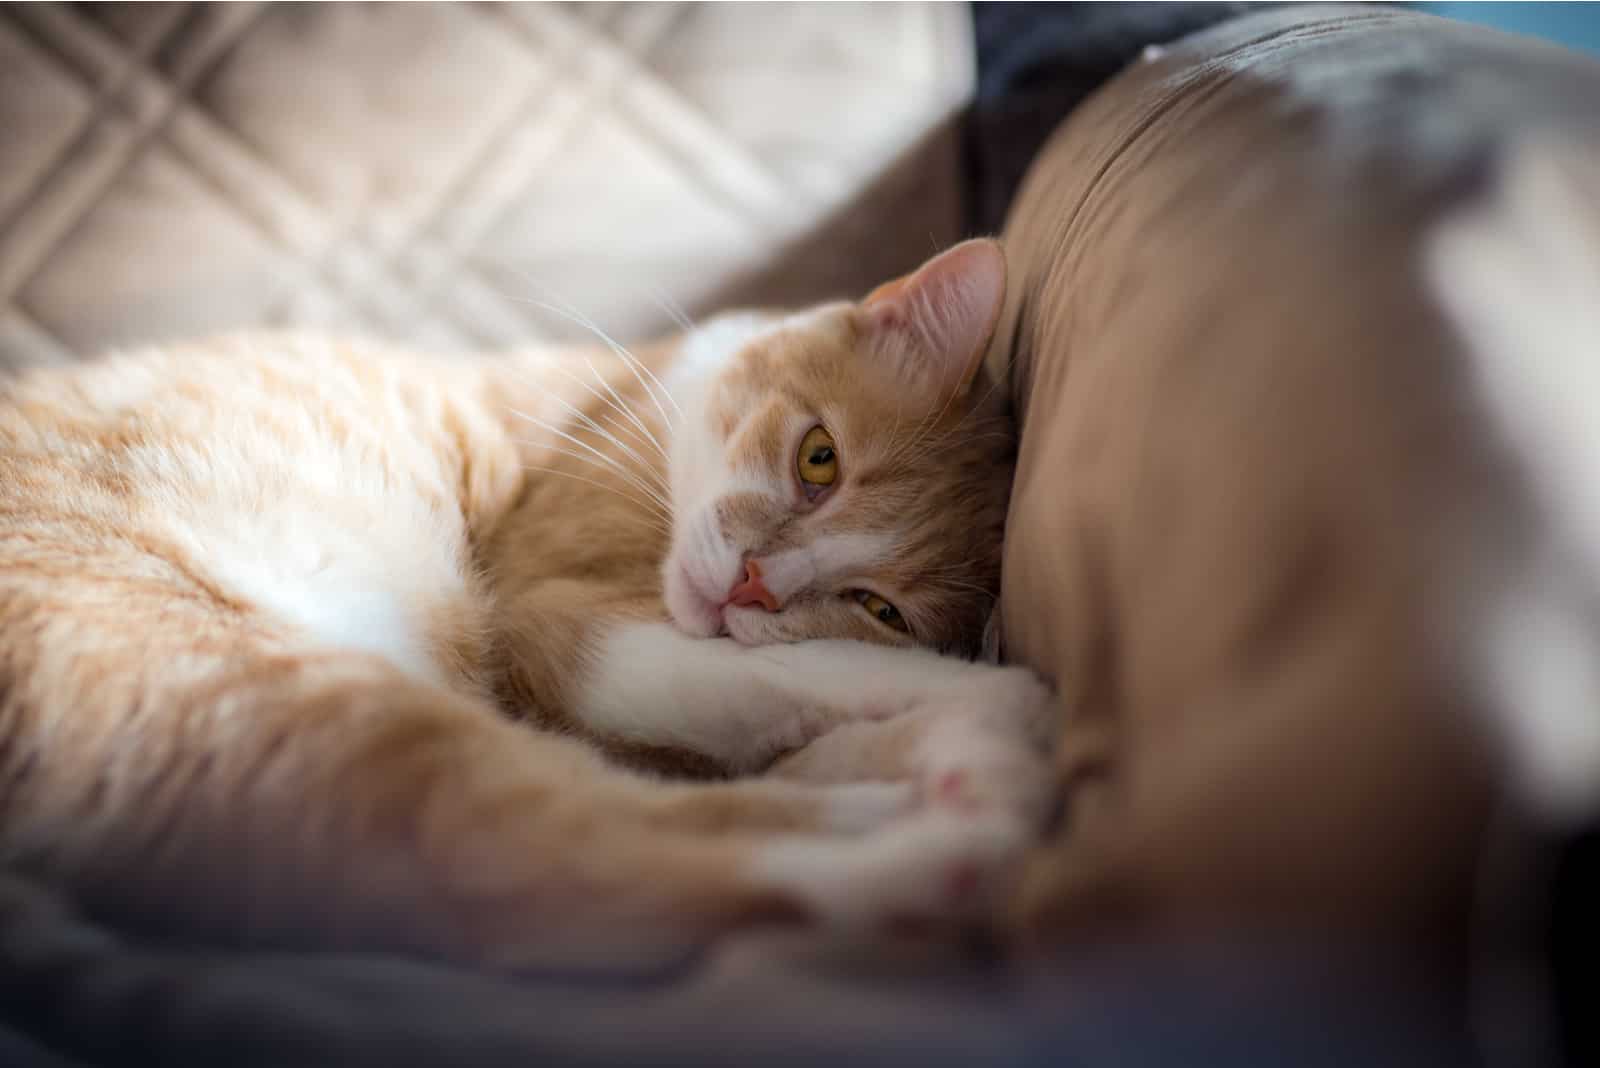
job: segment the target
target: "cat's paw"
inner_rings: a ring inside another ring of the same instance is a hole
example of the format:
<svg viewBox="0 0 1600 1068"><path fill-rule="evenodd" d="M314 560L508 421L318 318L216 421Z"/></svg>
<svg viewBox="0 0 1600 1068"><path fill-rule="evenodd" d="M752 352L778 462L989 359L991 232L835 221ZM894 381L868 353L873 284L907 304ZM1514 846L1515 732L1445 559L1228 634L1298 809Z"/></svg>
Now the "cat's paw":
<svg viewBox="0 0 1600 1068"><path fill-rule="evenodd" d="M874 830L904 815L914 807L916 796L914 788L908 783L879 782L865 782L816 786L820 800L819 822L824 830L846 833L861 833Z"/></svg>
<svg viewBox="0 0 1600 1068"><path fill-rule="evenodd" d="M845 841L808 838L779 839L761 848L753 863L755 879L798 904L805 913L825 926L865 932L992 917L1013 888L1030 834L1018 821L994 813L981 816L932 808L860 838Z"/></svg>
<svg viewBox="0 0 1600 1068"><path fill-rule="evenodd" d="M985 672L983 678L939 697L918 711L925 722L910 758L922 798L927 806L979 813L1005 813L1033 831L1042 826L1052 806L1057 781L1049 749L1055 733L1055 701L1050 689L1028 671L1012 668Z"/></svg>

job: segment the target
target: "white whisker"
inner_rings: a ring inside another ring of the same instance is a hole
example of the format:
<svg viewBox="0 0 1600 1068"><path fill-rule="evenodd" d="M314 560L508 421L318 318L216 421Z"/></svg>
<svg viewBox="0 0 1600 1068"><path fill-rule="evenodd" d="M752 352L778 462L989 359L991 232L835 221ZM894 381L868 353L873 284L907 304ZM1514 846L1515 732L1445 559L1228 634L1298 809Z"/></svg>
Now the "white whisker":
<svg viewBox="0 0 1600 1068"><path fill-rule="evenodd" d="M929 431L940 422L948 412L951 405L955 400L958 394L957 390L951 392L926 426ZM921 435L919 435L918 441L921 441Z"/></svg>
<svg viewBox="0 0 1600 1068"><path fill-rule="evenodd" d="M670 506L661 495L648 485L616 465L600 463L592 456L545 442L539 442L520 439L521 443L536 447L586 463L600 471L617 476L648 499L653 509L666 518L670 518Z"/></svg>
<svg viewBox="0 0 1600 1068"><path fill-rule="evenodd" d="M895 458L897 462L910 466L933 454L954 436L959 428L953 427L925 441L915 454ZM966 441L973 442L988 440L1000 440L1015 444L1016 437L1014 433L998 431L985 431L967 436Z"/></svg>
<svg viewBox="0 0 1600 1068"><path fill-rule="evenodd" d="M916 423L912 430L910 439L902 442L888 453L887 462L904 463L910 459L917 458L924 454L919 453L914 456L909 456L921 442L933 423L934 417L931 413L926 415Z"/></svg>
<svg viewBox="0 0 1600 1068"><path fill-rule="evenodd" d="M660 500L660 495L616 460L578 438L536 417L516 409L507 409L515 416L536 425L585 450L596 458L655 499ZM667 501L661 500L661 504L670 506Z"/></svg>
<svg viewBox="0 0 1600 1068"><path fill-rule="evenodd" d="M664 426L670 430L673 424L653 391L640 375L636 367L643 367L642 362L589 318L547 286L543 286L525 272L517 272L529 285L545 292L565 306L558 306L547 301L536 300L509 293L503 294L510 300L531 305L556 314L588 330L601 340L632 372L661 414ZM667 397L682 418L682 412L668 390L648 368L644 367L645 371ZM586 358L597 381L622 404L615 391ZM638 421L630 409L628 415ZM640 427L648 434L648 430L640 423Z"/></svg>
<svg viewBox="0 0 1600 1068"><path fill-rule="evenodd" d="M643 427L635 413L625 404L620 404L598 391L559 362L553 362L549 366L558 371L597 399L633 421L638 426ZM663 460L667 459L667 455L659 441L645 427L643 437L631 427L618 426L626 431L642 445L648 443L661 455Z"/></svg>
<svg viewBox="0 0 1600 1068"><path fill-rule="evenodd" d="M617 402L627 413L636 425L655 442L658 449L664 451L660 443L650 431L638 414L631 409L606 379L600 373L587 353L579 353L595 379ZM670 431L673 426L662 411L664 431ZM658 401L656 407L661 410Z"/></svg>
<svg viewBox="0 0 1600 1068"><path fill-rule="evenodd" d="M1006 376L1004 371L999 375L994 376L988 389L978 401L969 406L967 410L950 429L949 433L955 432L975 413L981 411L993 394L1005 380Z"/></svg>
<svg viewBox="0 0 1600 1068"><path fill-rule="evenodd" d="M967 410L946 430L927 442L927 446L911 456L902 456L923 442L927 435L948 410L949 406L956 394L951 395L931 419L927 418L919 422L911 440L888 452L889 460L896 462L909 462L927 455L948 440L976 413L981 411L998 388L1008 380L1009 364L994 375L988 389L976 402L968 406ZM1001 434L997 432L995 436L1009 437L1015 440L1015 434ZM980 440L982 436L972 439Z"/></svg>
<svg viewBox="0 0 1600 1068"><path fill-rule="evenodd" d="M568 304L565 308L543 301L533 300L528 303L559 315L589 330L607 346L632 372L658 409L665 424L670 427L672 422L655 391L645 380L644 375L649 377L678 412L681 419L683 414L676 401L652 371L635 356L589 318Z"/></svg>
<svg viewBox="0 0 1600 1068"><path fill-rule="evenodd" d="M936 585L957 589L965 589L982 594L992 600L997 599L997 594L990 590L972 583L942 577L933 580Z"/></svg>
<svg viewBox="0 0 1600 1068"><path fill-rule="evenodd" d="M653 465L632 448L604 428L587 414L557 395L552 393L547 396L561 405L603 439L610 442L622 450L637 463L656 483L659 489L665 491L667 487Z"/></svg>
<svg viewBox="0 0 1600 1068"><path fill-rule="evenodd" d="M625 482L627 486L638 491L634 494L625 494L638 503L646 507L650 513L666 520L670 520L670 515L658 499L652 496L640 496L649 492L632 482ZM522 441L523 444L535 445L557 454L585 462L605 473L615 474L611 469L595 463L592 459L582 454L556 446L534 442Z"/></svg>
<svg viewBox="0 0 1600 1068"><path fill-rule="evenodd" d="M587 477L553 468L534 465L523 465L524 470L541 472L575 480L615 494L634 504L643 503L636 497L616 488ZM634 520L670 538L671 532L666 525L657 520L640 516L632 516Z"/></svg>
<svg viewBox="0 0 1600 1068"><path fill-rule="evenodd" d="M678 326L686 331L692 332L697 329L696 325L680 305L662 290L653 286L647 290L646 295L671 318Z"/></svg>

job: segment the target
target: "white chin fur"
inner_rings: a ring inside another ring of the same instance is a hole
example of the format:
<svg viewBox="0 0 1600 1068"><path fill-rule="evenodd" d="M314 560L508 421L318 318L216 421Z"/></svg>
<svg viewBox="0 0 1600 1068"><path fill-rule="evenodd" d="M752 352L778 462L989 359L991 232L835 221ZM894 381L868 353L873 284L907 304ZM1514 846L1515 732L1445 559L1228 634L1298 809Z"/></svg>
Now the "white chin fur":
<svg viewBox="0 0 1600 1068"><path fill-rule="evenodd" d="M708 508L692 513L695 518L679 531L663 565L663 600L675 624L687 633L708 638L721 632L723 624L722 604L726 593L738 579L742 561L739 553L725 542L716 528L714 512Z"/></svg>
<svg viewBox="0 0 1600 1068"><path fill-rule="evenodd" d="M698 593L689 580L682 565L677 562L677 553L670 554L664 568L663 599L674 625L686 633L696 637L714 637L720 633L723 625L720 609Z"/></svg>
<svg viewBox="0 0 1600 1068"><path fill-rule="evenodd" d="M739 644L749 646L768 644L772 641L764 626L766 613L763 609L736 606L732 606L725 610L724 624L727 635Z"/></svg>

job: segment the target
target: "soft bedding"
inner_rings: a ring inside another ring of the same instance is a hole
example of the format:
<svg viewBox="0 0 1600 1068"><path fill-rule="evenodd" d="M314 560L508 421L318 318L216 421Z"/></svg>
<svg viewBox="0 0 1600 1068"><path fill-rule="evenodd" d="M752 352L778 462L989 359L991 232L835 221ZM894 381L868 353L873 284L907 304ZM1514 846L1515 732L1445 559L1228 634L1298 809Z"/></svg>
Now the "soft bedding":
<svg viewBox="0 0 1600 1068"><path fill-rule="evenodd" d="M10 8L0 14L0 115L24 135L0 141L0 364L75 358L107 345L247 323L334 323L459 349L570 334L575 325L526 302L569 303L623 337L664 327L679 303L693 313L736 299L806 300L889 276L961 233L963 206L980 229L996 227L1025 161L1068 108L1144 46L1232 13L1233 5L1180 5L1168 24L1141 10L1133 33L1088 33L1090 15L1071 6L1037 18L987 16L988 77L975 79L964 5L600 7L372 8ZM866 948L827 945L791 931L737 941L681 971L618 985L562 975L498 979L400 959L233 952L138 942L13 873L0 875L0 1064L510 1064L1193 1063L1200 1057L1338 1064L1456 1062L1427 1000L1305 977L1284 958L1215 961L1188 954L1117 961L1078 959L1070 979L1039 968L999 968L983 945L900 942ZM968 138L960 168L952 121L976 83L976 116L1003 119Z"/></svg>

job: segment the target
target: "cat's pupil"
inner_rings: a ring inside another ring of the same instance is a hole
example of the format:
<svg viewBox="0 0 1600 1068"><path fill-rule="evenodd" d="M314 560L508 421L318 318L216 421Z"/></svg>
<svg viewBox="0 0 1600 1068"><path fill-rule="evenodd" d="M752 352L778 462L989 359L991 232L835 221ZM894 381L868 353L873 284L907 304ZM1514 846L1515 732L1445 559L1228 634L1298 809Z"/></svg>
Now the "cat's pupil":
<svg viewBox="0 0 1600 1068"><path fill-rule="evenodd" d="M809 463L815 466L820 466L830 462L833 458L833 451L831 447L823 447L814 451L809 458Z"/></svg>
<svg viewBox="0 0 1600 1068"><path fill-rule="evenodd" d="M878 610L878 618L885 623L892 623L895 617L896 611L892 606L884 605Z"/></svg>

